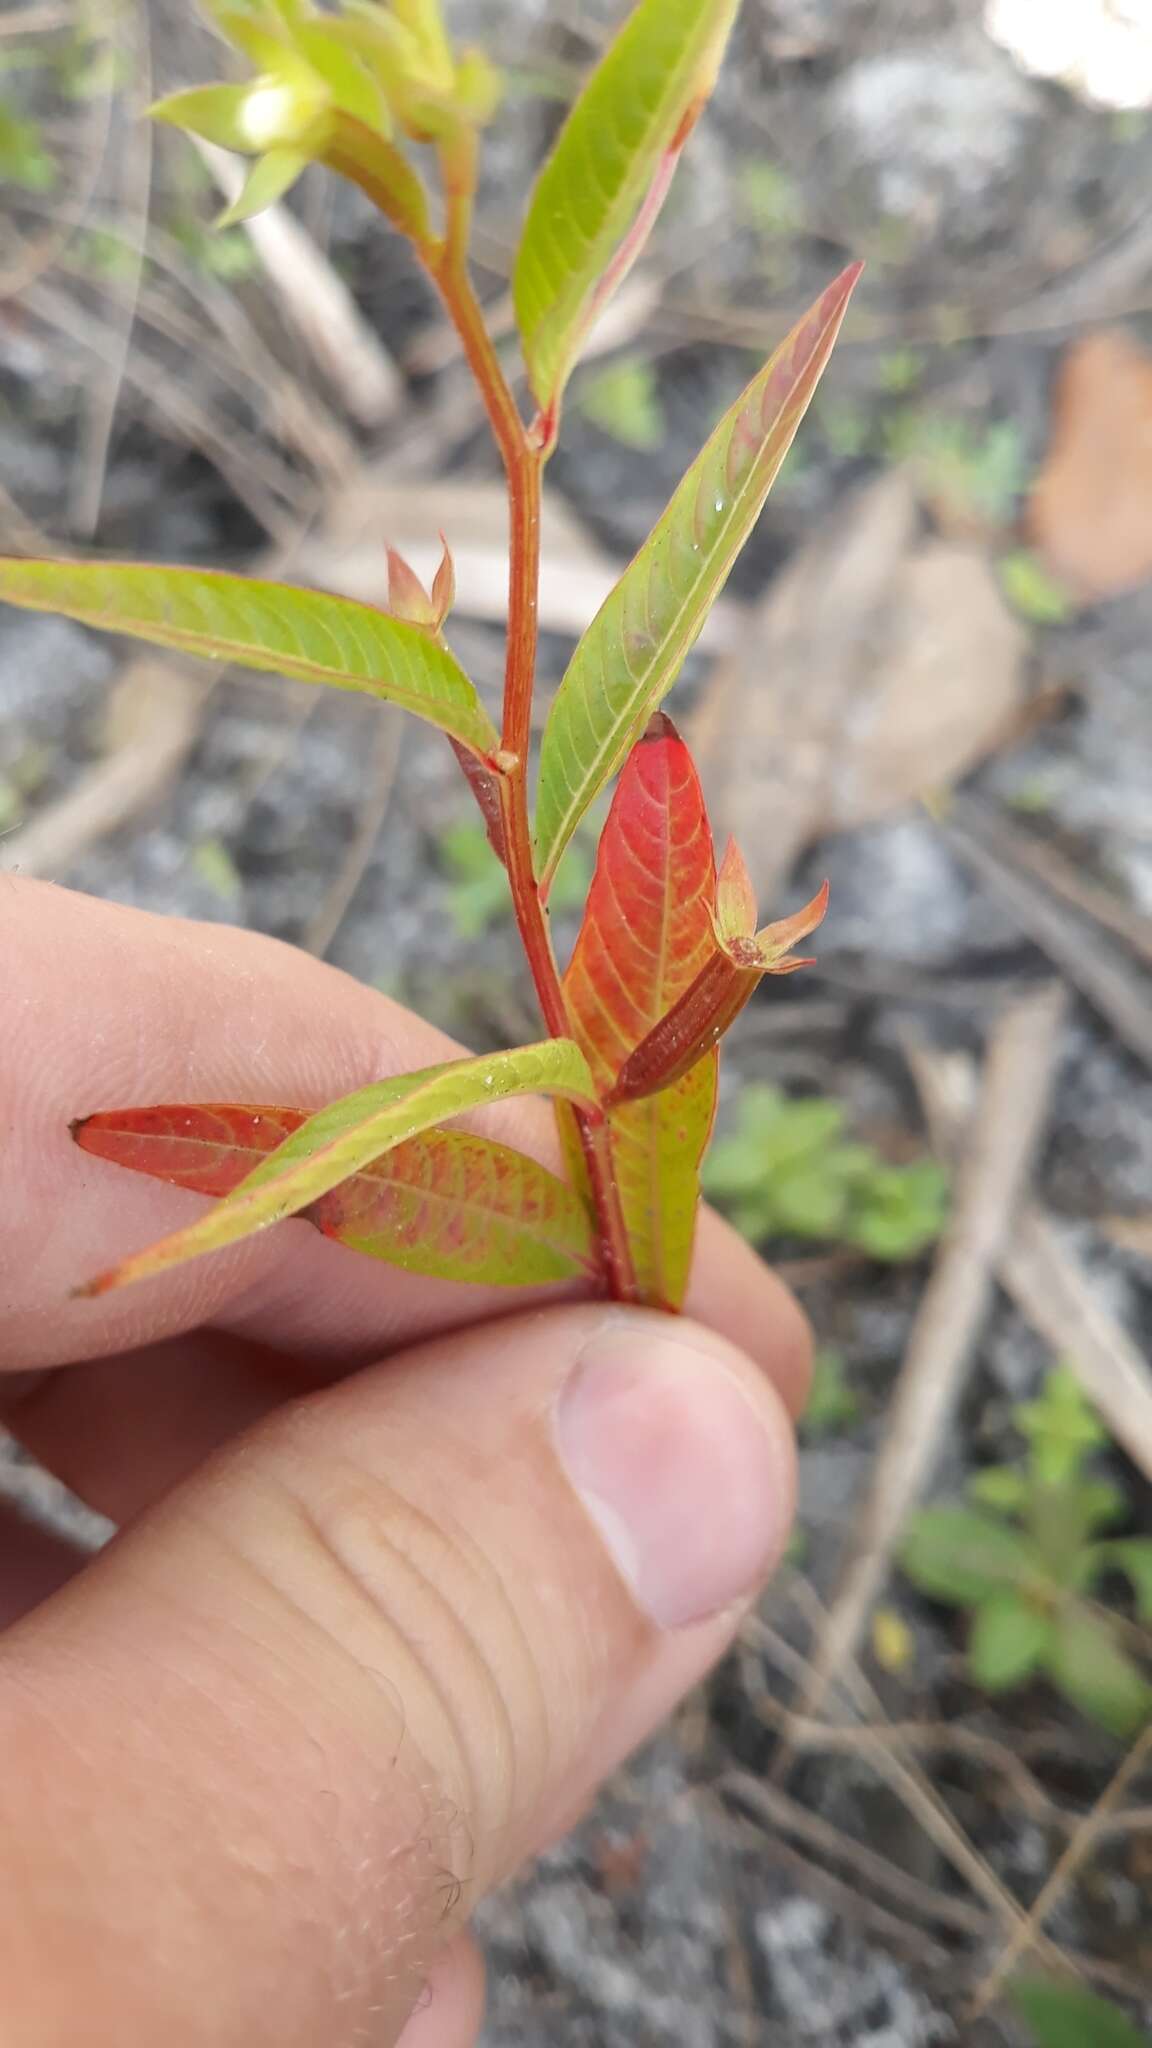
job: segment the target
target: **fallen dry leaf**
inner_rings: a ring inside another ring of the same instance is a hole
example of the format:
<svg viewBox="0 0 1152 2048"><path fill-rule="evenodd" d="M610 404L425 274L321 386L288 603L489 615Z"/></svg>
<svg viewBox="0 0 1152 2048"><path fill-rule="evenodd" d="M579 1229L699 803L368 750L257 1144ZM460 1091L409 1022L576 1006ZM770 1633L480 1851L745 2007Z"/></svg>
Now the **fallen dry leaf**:
<svg viewBox="0 0 1152 2048"><path fill-rule="evenodd" d="M1047 563L1067 587L1086 601L1107 598L1137 586L1152 576L1152 359L1123 330L1101 330L1087 335L1066 354L1056 386L1053 435L1048 456L1032 490L1028 512L1029 534Z"/></svg>
<svg viewBox="0 0 1152 2048"><path fill-rule="evenodd" d="M1027 633L1006 607L985 557L975 550L920 534L916 493L906 472L896 469L868 488L788 566L748 625L740 651L719 664L691 732L716 808L745 849L761 901L767 903L805 845L824 833L854 828L948 787L1011 733L1023 696Z"/></svg>

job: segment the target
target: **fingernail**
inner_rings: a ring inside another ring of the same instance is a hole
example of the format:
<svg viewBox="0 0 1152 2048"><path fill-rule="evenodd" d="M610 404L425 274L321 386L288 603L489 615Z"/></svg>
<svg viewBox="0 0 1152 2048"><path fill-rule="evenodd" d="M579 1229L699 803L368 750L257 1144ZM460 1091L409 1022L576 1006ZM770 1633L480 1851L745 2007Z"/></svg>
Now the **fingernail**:
<svg viewBox="0 0 1152 2048"><path fill-rule="evenodd" d="M622 1316L606 1324L590 1339L560 1397L556 1418L557 1443L567 1473L642 1610L661 1627L672 1630L705 1619L747 1598L766 1576L783 1548L792 1511L792 1460L785 1427L768 1397L742 1385L724 1348L686 1325Z"/></svg>

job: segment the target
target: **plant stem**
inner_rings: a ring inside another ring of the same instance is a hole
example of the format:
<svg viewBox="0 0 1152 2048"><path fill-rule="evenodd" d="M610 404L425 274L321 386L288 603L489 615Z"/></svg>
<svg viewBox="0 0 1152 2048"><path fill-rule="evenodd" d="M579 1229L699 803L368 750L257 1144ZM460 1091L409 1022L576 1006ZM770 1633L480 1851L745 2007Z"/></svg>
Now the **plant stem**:
<svg viewBox="0 0 1152 2048"><path fill-rule="evenodd" d="M490 335L469 274L466 255L475 180L475 137L470 134L442 152L447 211L445 239L430 266L482 397L507 478L510 512L510 576L499 790L505 859L516 920L546 1028L552 1036L571 1037L571 1025L535 871L528 803L528 758L537 652L542 452L531 443ZM609 1124L604 1111L577 1111L576 1121L598 1219L606 1284L613 1298L636 1302L639 1292L615 1172Z"/></svg>

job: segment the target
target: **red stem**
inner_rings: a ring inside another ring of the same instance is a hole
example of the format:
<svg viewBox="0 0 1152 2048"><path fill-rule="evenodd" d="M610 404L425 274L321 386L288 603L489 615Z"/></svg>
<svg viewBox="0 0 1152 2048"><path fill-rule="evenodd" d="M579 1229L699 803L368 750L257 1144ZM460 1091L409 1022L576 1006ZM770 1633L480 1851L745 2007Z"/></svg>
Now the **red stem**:
<svg viewBox="0 0 1152 2048"><path fill-rule="evenodd" d="M471 135L442 151L447 207L446 235L438 250L427 252L429 267L457 331L484 404L506 473L510 510L510 572L501 756L497 764L505 859L516 920L545 1024L551 1036L572 1037L571 1025L535 871L528 803L527 769L537 651L542 452L532 444L508 384L471 283L466 255L475 180L475 138ZM613 1298L635 1302L639 1294L616 1177L608 1121L603 1111L576 1111L576 1119L598 1219L606 1282Z"/></svg>

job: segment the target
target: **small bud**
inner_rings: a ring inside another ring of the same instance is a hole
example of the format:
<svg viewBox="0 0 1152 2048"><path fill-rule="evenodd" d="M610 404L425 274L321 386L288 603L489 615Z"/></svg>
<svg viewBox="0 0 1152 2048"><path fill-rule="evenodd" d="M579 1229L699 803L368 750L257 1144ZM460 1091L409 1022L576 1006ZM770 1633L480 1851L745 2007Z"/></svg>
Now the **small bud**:
<svg viewBox="0 0 1152 2048"><path fill-rule="evenodd" d="M389 546L387 550L388 572L388 611L397 618L422 627L435 628L439 623L434 602L411 567L395 548Z"/></svg>
<svg viewBox="0 0 1152 2048"><path fill-rule="evenodd" d="M442 558L433 579L431 597L437 629L442 626L452 607L455 597L455 574L453 560L445 536L441 531Z"/></svg>
<svg viewBox="0 0 1152 2048"><path fill-rule="evenodd" d="M739 937L750 938L755 934L757 908L754 889L744 858L735 840L730 837L717 876L715 927L721 942Z"/></svg>
<svg viewBox="0 0 1152 2048"><path fill-rule="evenodd" d="M722 899L718 884L717 912L713 921L716 948L687 990L626 1059L605 1101L608 1107L663 1091L684 1076L723 1036L767 974L780 975L814 963L810 959L783 958L790 947L821 923L829 900L827 882L804 908L752 935L726 934L721 927L721 900L729 913L741 919L749 908L754 922L755 908L744 862L730 841L720 873L725 891Z"/></svg>

